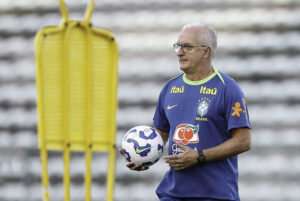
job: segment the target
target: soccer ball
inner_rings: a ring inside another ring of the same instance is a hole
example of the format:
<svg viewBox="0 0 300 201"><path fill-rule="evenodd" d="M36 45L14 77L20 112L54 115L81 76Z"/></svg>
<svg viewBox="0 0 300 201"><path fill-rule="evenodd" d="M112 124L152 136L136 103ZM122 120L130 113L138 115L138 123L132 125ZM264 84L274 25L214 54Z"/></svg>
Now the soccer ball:
<svg viewBox="0 0 300 201"><path fill-rule="evenodd" d="M163 141L159 133L156 132L152 127L146 126L136 126L128 131L125 135L122 142L122 148L123 154L127 161L144 166L150 166L154 164L159 160L162 155L164 146Z"/></svg>

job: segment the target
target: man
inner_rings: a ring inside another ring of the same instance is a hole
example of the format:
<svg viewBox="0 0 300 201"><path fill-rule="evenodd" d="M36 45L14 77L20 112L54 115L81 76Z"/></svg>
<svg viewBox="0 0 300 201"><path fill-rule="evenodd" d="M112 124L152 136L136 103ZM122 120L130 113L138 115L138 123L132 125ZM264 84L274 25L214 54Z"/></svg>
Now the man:
<svg viewBox="0 0 300 201"><path fill-rule="evenodd" d="M189 24L184 26L178 37L178 41L173 46L179 60L180 68L184 73L168 81L161 92L154 117L154 127L160 133L165 143L169 141L169 155L164 157L165 162L169 164L170 168L159 185L156 192L161 201L203 201L222 200L239 201L238 184L238 166L237 155L250 149L251 145L250 126L246 102L243 93L235 81L212 66L212 60L215 54L217 45L217 37L214 28L208 25L194 24ZM132 163L126 163L130 169L139 171L149 169Z"/></svg>

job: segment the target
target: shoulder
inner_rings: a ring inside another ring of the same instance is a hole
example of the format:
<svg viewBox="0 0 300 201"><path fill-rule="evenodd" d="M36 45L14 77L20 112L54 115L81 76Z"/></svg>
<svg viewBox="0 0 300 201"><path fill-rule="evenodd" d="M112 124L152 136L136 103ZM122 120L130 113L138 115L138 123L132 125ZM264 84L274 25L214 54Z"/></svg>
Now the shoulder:
<svg viewBox="0 0 300 201"><path fill-rule="evenodd" d="M233 78L226 74L220 71L218 73L220 74L221 78L222 80L223 78L223 84L226 85L224 86L229 85L233 83L237 83L236 82Z"/></svg>
<svg viewBox="0 0 300 201"><path fill-rule="evenodd" d="M165 83L164 88L168 88L166 87L176 84L180 84L183 82L182 79L183 81L182 77L184 73L182 73L170 79Z"/></svg>
<svg viewBox="0 0 300 201"><path fill-rule="evenodd" d="M227 99L227 98L231 99L234 97L244 97L244 94L242 90L239 85L233 78L226 74L221 72L218 72L218 74L220 82L219 86L222 92L221 94Z"/></svg>
<svg viewBox="0 0 300 201"><path fill-rule="evenodd" d="M231 99L235 97L244 97L244 93L243 91L237 82L233 78L228 75L221 72L220 71L220 75L221 75L223 79L225 84L223 86L224 91L223 96L224 94L226 100L228 98Z"/></svg>
<svg viewBox="0 0 300 201"><path fill-rule="evenodd" d="M232 90L236 89L240 89L239 85L233 78L226 74L221 72L219 72L224 82L223 82L225 89L232 89Z"/></svg>
<svg viewBox="0 0 300 201"><path fill-rule="evenodd" d="M172 83L180 81L182 81L182 77L184 73L182 73L168 80L167 83L173 82Z"/></svg>
<svg viewBox="0 0 300 201"><path fill-rule="evenodd" d="M182 84L182 77L183 73L181 74L180 74L172 78L165 82L165 83L160 93L160 97L164 97L167 92L171 90L172 87L177 86L181 84Z"/></svg>

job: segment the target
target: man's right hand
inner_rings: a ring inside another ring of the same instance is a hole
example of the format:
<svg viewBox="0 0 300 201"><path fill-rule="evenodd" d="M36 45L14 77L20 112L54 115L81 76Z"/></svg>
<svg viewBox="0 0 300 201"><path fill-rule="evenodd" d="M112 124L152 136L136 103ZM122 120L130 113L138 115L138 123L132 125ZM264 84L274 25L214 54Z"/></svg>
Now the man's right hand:
<svg viewBox="0 0 300 201"><path fill-rule="evenodd" d="M143 171L149 169L149 166L143 166L136 164L132 162L128 162L126 159L126 165L129 169L137 171ZM119 152L124 156L124 155L121 148L119 148Z"/></svg>

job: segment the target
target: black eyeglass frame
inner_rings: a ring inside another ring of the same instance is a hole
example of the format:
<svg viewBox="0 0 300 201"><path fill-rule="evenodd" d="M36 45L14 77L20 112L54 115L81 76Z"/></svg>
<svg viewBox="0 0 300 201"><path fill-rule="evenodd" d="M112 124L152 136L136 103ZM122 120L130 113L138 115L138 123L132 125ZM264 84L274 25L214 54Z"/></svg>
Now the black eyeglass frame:
<svg viewBox="0 0 300 201"><path fill-rule="evenodd" d="M183 44L175 43L174 42L173 47L174 51L176 52L180 51L179 50L180 47L184 53L186 53L191 50L192 50L193 47L208 47L204 45L193 45L186 43Z"/></svg>

